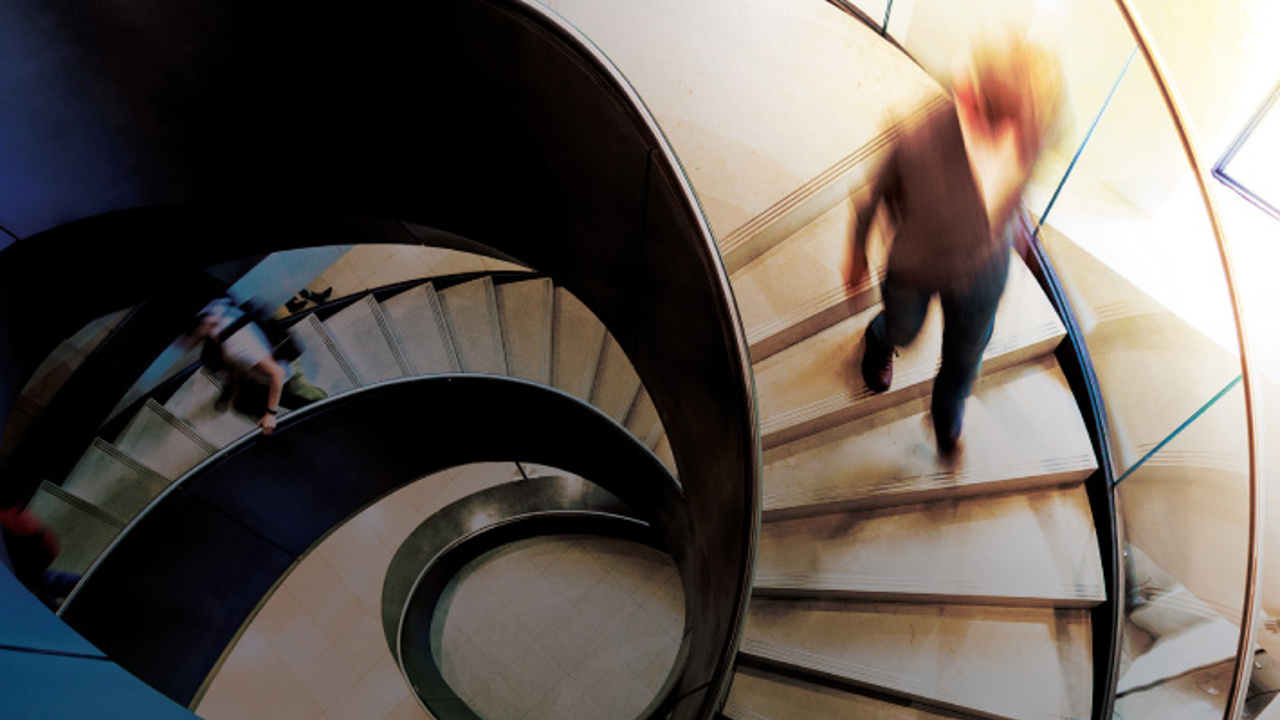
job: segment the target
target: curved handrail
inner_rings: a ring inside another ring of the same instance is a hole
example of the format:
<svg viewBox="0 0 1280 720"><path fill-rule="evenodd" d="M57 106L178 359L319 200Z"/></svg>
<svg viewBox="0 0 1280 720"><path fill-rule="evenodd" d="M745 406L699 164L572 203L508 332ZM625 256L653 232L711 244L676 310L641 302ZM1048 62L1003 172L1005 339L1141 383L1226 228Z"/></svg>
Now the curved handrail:
<svg viewBox="0 0 1280 720"><path fill-rule="evenodd" d="M1249 530L1244 595L1239 642L1230 691L1228 695L1224 718L1236 718L1242 710L1252 665L1248 650L1254 645L1256 633L1255 618L1259 601L1257 589L1260 568L1263 491L1258 475L1260 460L1256 432L1257 423L1247 342L1240 299L1237 290L1231 256L1219 218L1216 205L1209 188L1209 177L1201 163L1199 153L1176 90L1169 81L1164 62L1158 51L1149 40L1147 31L1127 0L1116 0L1116 4L1138 45L1155 80L1174 125L1187 160L1193 172L1211 224L1227 283L1236 329L1243 380L1249 463Z"/></svg>
<svg viewBox="0 0 1280 720"><path fill-rule="evenodd" d="M1094 689L1093 718L1112 718L1121 665L1122 648L1124 583L1122 542L1109 439L1111 433L1105 402L1083 331L1040 236L1043 225L1036 220L1034 229L1029 235L1025 260L1058 313L1066 329L1066 343L1057 351L1058 359L1083 415L1099 467L1085 484L1100 546L1107 600L1093 611L1094 645Z"/></svg>
<svg viewBox="0 0 1280 720"><path fill-rule="evenodd" d="M584 479L552 475L525 479L518 486L502 485L471 494L448 505L421 522L408 536L393 556L383 585L382 604L384 608L405 608L425 569L442 553L484 528L502 521L516 521L521 518L548 513L594 513L633 520L626 505L596 484ZM395 651L403 622L403 613L383 613L383 630L389 647ZM648 523L635 519L647 529ZM668 555L670 548L659 548Z"/></svg>
<svg viewBox="0 0 1280 720"><path fill-rule="evenodd" d="M429 647L423 643L406 641L431 637L437 608L447 585L465 565L491 549L516 541L538 536L562 534L595 534L656 546L644 524L629 517L591 510L554 510L507 518L452 542L433 555L417 576L399 616L400 623L393 654L420 701L438 720L479 720L479 716L461 700L445 678ZM686 631L666 681L638 717L644 720L664 719L677 699L671 692L680 667L680 660L687 653L688 635Z"/></svg>

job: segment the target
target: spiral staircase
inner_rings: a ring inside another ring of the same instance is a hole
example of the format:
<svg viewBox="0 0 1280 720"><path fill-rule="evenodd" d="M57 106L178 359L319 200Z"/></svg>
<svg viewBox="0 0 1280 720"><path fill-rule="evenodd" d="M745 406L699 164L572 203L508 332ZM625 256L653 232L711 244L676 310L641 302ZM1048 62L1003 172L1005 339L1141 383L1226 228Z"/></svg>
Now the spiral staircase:
<svg viewBox="0 0 1280 720"><path fill-rule="evenodd" d="M296 318L288 331L302 349L296 368L330 397L396 378L442 374L469 373L515 377L557 389L592 404L674 468L661 423L633 368L599 320L565 289L554 287L549 279L524 274L495 283L491 275L459 280L437 292L437 280L394 289L395 294L380 301L374 293L348 297L327 307L323 321L315 311ZM170 380L169 396L162 403L153 392L129 417L117 419L119 434L110 438L98 437L61 483L44 482L29 506L63 538L66 546L54 563L54 569L83 574L121 530L174 482L255 429L256 419L216 405L226 381L207 367L189 367L182 377Z"/></svg>
<svg viewBox="0 0 1280 720"><path fill-rule="evenodd" d="M966 417L964 455L950 470L936 459L927 409L943 329L935 302L920 337L896 357L893 388L881 395L867 392L856 369L865 328L878 311L883 249L876 246L871 277L859 287L847 287L840 272L857 201L900 126L882 120L908 117L944 101L941 87L872 30L826 7L851 46L897 86L798 182L787 172L745 183L705 161L749 167L749 150L693 131L670 133L712 227L732 227L678 266L668 244L645 245L621 230L614 250L571 221L534 211L544 186L489 217L469 207L470 241L413 225L412 241L519 259L516 269L423 277L355 291L284 319L303 352L295 366L330 397L304 409L285 408L276 436L262 437L250 417L215 408L221 380L190 364L93 430L62 473L39 478L29 503L64 539L55 567L85 575L58 614L92 645L69 639L69 656L107 657L177 702L175 706L137 690L123 702L158 717L182 717L234 658L233 649L278 588L335 529L407 484L469 461L508 461L516 472L418 517L382 584L386 644L429 717L476 718L422 643L452 577L490 550L528 539L578 532L629 538L673 558L686 604L680 650L639 717L659 717L1064 720L1097 717L1115 701L1110 680L1134 664L1113 645L1119 614L1115 530L1095 429L1096 409L1081 405L1079 348L1069 340L1074 319L1045 253L1011 254L1009 281ZM444 19L493 22L499 34L523 32L576 48L561 77L580 97L608 86L606 106L638 98L615 85L579 32L547 10L521 3L476 3L476 8L442 10ZM657 134L640 155L628 147L598 162L604 179L616 157L630 171L643 166L649 204L599 203L643 225L642 237L711 238L695 217L653 209L653 196L698 214ZM137 318L117 315L94 320L64 354L93 358ZM19 406L49 404L67 369L54 363L34 373ZM1141 668L1146 687L1225 660L1213 658ZM1066 272L1084 266L1054 228L1045 229ZM198 267L253 254L231 247L190 261ZM442 228L465 214L444 199L436 212ZM690 299L720 301L706 325ZM546 154L575 153L561 130ZM547 226L580 240L557 247ZM537 230L526 241L515 233L526 216ZM524 59L548 57L530 41ZM672 338L653 341L666 319ZM745 375L708 379L728 367ZM589 136L585 147L613 147Z"/></svg>

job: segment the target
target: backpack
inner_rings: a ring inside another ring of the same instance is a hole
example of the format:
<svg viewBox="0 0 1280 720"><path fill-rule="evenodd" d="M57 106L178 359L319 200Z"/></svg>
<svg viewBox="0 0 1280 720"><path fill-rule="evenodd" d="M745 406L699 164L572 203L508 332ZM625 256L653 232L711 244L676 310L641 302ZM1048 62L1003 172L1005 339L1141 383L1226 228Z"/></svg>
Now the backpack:
<svg viewBox="0 0 1280 720"><path fill-rule="evenodd" d="M201 362L215 372L225 369L221 346L224 341L236 332L250 323L256 324L264 333L272 350L272 357L287 364L300 357L302 351L297 342L282 323L269 315L261 304L252 299L242 303L239 307L243 314L214 336L206 339L201 350Z"/></svg>

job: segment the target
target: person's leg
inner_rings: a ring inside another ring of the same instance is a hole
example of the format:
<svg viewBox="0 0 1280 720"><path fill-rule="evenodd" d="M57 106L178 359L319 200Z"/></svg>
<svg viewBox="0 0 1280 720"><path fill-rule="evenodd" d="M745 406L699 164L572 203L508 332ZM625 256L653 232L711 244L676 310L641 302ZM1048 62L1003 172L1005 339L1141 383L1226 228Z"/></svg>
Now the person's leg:
<svg viewBox="0 0 1280 720"><path fill-rule="evenodd" d="M327 397L327 392L311 383L306 377L299 363L294 361L291 366L291 374L282 391L282 404L291 409L298 409Z"/></svg>
<svg viewBox="0 0 1280 720"><path fill-rule="evenodd" d="M954 459L963 423L964 405L980 369L983 354L992 334L995 315L1008 275L1009 251L1001 251L966 287L940 292L944 322L941 367L935 380L931 403L931 413L940 455L948 462Z"/></svg>
<svg viewBox="0 0 1280 720"><path fill-rule="evenodd" d="M895 348L907 345L916 337L923 323L931 296L931 292L923 291L899 281L890 272L881 285L883 309L870 324L865 335L865 345L861 368L864 381L873 392L883 392L889 389L892 378L892 359Z"/></svg>

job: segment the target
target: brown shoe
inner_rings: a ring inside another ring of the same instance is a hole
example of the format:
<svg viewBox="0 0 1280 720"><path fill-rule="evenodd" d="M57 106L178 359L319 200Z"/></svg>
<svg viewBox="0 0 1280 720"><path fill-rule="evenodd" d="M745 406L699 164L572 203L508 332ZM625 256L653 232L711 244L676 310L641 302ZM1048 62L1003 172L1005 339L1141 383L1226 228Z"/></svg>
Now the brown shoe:
<svg viewBox="0 0 1280 720"><path fill-rule="evenodd" d="M893 348L876 340L871 332L867 332L864 337L864 352L861 364L861 373L865 384L873 393L882 393L888 390L892 382L893 368L892 364L894 352Z"/></svg>

